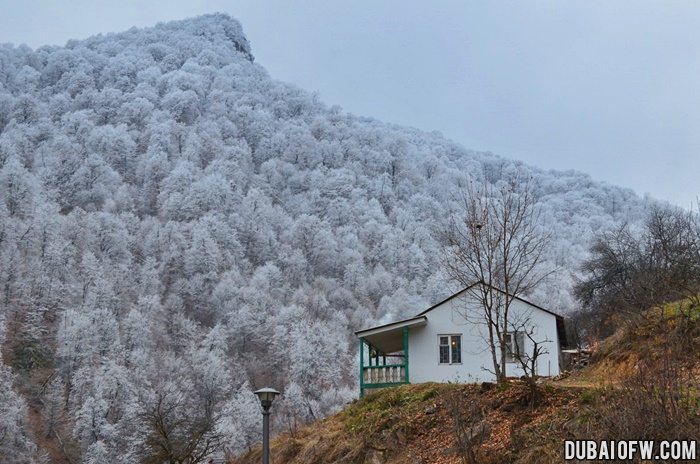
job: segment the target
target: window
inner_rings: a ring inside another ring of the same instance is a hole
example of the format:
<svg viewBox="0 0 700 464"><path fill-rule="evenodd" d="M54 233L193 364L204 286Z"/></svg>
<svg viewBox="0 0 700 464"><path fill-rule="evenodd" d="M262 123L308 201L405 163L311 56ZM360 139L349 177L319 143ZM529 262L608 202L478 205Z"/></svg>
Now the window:
<svg viewBox="0 0 700 464"><path fill-rule="evenodd" d="M506 350L506 362L516 362L520 358L525 356L525 336L524 332L510 332L506 334L505 338Z"/></svg>
<svg viewBox="0 0 700 464"><path fill-rule="evenodd" d="M461 364L461 335L439 335L439 364Z"/></svg>

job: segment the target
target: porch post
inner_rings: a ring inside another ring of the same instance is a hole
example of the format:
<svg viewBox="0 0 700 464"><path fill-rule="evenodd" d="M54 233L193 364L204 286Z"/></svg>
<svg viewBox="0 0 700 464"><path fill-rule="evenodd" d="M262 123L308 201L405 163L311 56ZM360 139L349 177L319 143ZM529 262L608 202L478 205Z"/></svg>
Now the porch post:
<svg viewBox="0 0 700 464"><path fill-rule="evenodd" d="M404 383L409 384L409 339L408 334L409 328L404 326L403 330L403 334L404 356L404 366L405 376Z"/></svg>
<svg viewBox="0 0 700 464"><path fill-rule="evenodd" d="M360 337L360 362L359 360L360 368L360 398L363 398L364 394L364 337Z"/></svg>

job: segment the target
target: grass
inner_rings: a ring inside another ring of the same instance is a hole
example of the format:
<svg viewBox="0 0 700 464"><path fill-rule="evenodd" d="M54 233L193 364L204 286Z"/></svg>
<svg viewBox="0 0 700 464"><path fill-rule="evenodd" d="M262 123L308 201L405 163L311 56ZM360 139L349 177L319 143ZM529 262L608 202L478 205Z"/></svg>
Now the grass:
<svg viewBox="0 0 700 464"><path fill-rule="evenodd" d="M464 455L460 448L464 440L457 440L458 433L471 433L476 428L486 430L483 439L474 445L478 463L546 463L562 461L563 440L575 438L623 436L626 431L618 425L639 421L639 426L651 424L648 409L636 407L643 398L651 406L663 391L659 388L640 390L630 383L643 364L652 373L670 358L689 372L700 373L700 309L687 302L679 302L648 311L604 342L591 367L565 380L541 384L542 401L534 408L528 406L526 385L517 380L492 389L487 385L426 383L370 391L364 399L355 401L338 414L303 428L294 435L281 434L272 443L273 461L291 464L314 464L379 462L389 464L409 462L428 462L436 464L465 464ZM685 387L677 402L682 408L692 411L700 406L700 380ZM231 462L235 464L259 462L261 452L257 449ZM677 417L695 428L698 418L692 415ZM463 423L461 431L456 423Z"/></svg>
<svg viewBox="0 0 700 464"><path fill-rule="evenodd" d="M355 403L340 413L347 432L359 434L372 434L379 430L391 430L409 417L413 416L430 405L430 401L438 396L456 388L455 384L440 384L426 383L427 384L410 385L379 390L368 393L364 399Z"/></svg>

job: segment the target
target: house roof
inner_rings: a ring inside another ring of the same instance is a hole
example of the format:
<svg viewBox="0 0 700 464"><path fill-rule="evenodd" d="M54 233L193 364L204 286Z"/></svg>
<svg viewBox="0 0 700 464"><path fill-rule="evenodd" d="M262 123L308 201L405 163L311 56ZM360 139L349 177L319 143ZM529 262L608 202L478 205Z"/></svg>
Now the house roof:
<svg viewBox="0 0 700 464"><path fill-rule="evenodd" d="M403 328L410 327L421 326L427 324L427 316L418 316L415 317L357 331L355 333L358 337L362 337L371 345L383 353L394 353L403 350Z"/></svg>
<svg viewBox="0 0 700 464"><path fill-rule="evenodd" d="M479 284L485 285L501 293L505 294L506 292L492 285L482 282L476 282L466 287L445 299L437 303L411 318L398 321L357 331L354 333L359 337L363 337L368 338L369 336L383 334L390 332L397 331L404 327L418 324L423 325L427 322L426 314L447 302L461 295L475 286ZM544 308L520 297L514 296L513 298L551 315L555 316L558 336L561 346L566 346L566 335L563 316ZM374 345L371 340L368 341ZM387 353L391 351L383 351ZM396 351L403 349L399 348ZM380 347L375 345L378 349Z"/></svg>
<svg viewBox="0 0 700 464"><path fill-rule="evenodd" d="M405 327L415 325L418 323L427 321L427 316L419 315L414 317L389 323L360 330L355 332L358 336L372 335L371 334Z"/></svg>
<svg viewBox="0 0 700 464"><path fill-rule="evenodd" d="M480 283L489 287L501 293L505 294L506 292L495 286L486 283L482 281L480 282L476 282L466 287L445 299L437 303L418 314L418 316L424 315L429 312L454 298L459 296L465 292L469 290ZM515 299L525 303L540 310L550 314L558 318L564 319L562 318L564 317L552 311L551 311L520 297L511 295Z"/></svg>

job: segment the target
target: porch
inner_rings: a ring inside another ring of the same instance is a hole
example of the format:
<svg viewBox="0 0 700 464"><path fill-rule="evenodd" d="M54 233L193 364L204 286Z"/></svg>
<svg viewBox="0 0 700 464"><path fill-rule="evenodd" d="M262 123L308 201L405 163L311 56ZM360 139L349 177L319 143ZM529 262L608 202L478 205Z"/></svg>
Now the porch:
<svg viewBox="0 0 700 464"><path fill-rule="evenodd" d="M365 390L370 389L395 386L409 383L409 332L410 328L424 325L428 322L425 316L415 318L362 330L356 332L360 342L360 397L364 396Z"/></svg>

